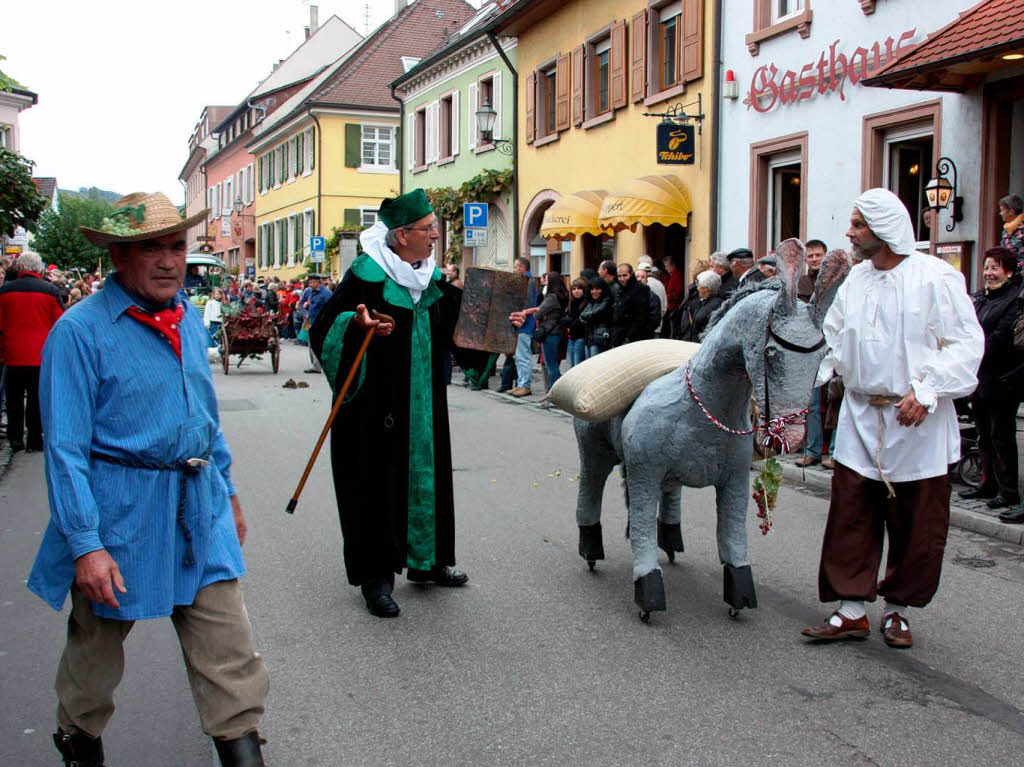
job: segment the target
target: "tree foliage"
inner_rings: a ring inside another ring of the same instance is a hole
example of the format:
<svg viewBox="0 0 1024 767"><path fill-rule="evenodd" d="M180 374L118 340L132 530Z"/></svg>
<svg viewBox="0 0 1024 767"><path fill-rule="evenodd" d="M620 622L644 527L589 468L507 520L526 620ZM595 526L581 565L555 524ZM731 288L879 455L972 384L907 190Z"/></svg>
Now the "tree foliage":
<svg viewBox="0 0 1024 767"><path fill-rule="evenodd" d="M39 195L32 179L33 162L14 152L0 147L0 235L13 236L17 227L33 230L46 204L46 200Z"/></svg>
<svg viewBox="0 0 1024 767"><path fill-rule="evenodd" d="M13 78L1 71L0 72L0 91L10 92L15 88L24 88L21 84ZM0 53L0 62L7 58Z"/></svg>
<svg viewBox="0 0 1024 767"><path fill-rule="evenodd" d="M62 269L80 268L91 271L95 269L99 259L106 251L89 243L79 230L80 226L99 229L103 218L111 215L113 208L108 202L60 194L59 213L50 208L42 215L33 246L47 262L54 263Z"/></svg>

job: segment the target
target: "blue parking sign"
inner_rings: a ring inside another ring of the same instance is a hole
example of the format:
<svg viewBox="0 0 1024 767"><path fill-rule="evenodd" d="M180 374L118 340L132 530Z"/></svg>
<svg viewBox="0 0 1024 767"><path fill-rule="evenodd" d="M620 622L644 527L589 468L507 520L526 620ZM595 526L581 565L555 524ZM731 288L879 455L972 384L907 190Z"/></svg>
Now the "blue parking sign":
<svg viewBox="0 0 1024 767"><path fill-rule="evenodd" d="M484 228L488 227L488 213L489 207L487 203L473 202L471 203L464 203L464 227L471 228Z"/></svg>

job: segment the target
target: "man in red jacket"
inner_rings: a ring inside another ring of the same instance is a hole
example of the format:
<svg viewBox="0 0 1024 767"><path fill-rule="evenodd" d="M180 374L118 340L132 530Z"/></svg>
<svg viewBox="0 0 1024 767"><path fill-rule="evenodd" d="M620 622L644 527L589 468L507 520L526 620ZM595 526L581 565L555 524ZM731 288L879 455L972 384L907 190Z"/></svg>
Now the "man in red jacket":
<svg viewBox="0 0 1024 767"><path fill-rule="evenodd" d="M6 367L6 405L8 417L7 435L12 450L42 451L43 441L38 392L41 351L51 328L63 312L59 291L55 285L42 279L43 263L35 252L25 251L18 260L19 278L5 283L0 288L0 346ZM28 431L27 442L23 440L26 422Z"/></svg>

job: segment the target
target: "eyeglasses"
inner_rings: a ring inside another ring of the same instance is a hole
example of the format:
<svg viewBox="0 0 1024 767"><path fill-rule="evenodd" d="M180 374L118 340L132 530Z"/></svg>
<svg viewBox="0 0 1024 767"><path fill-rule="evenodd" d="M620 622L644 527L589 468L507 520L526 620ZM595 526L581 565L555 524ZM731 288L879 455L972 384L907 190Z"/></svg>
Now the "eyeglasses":
<svg viewBox="0 0 1024 767"><path fill-rule="evenodd" d="M411 230L418 231L438 231L438 224L436 221L432 224L427 226L421 227L411 227L413 226L402 227L402 229L407 231Z"/></svg>

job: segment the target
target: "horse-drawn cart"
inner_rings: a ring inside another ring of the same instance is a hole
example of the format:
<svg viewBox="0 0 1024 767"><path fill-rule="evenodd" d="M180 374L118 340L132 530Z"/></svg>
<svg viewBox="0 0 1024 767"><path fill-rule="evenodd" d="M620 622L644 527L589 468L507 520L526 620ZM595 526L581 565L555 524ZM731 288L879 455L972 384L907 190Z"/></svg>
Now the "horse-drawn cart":
<svg viewBox="0 0 1024 767"><path fill-rule="evenodd" d="M224 312L220 332L220 351L222 364L225 375L229 373L231 354L239 356L238 367L248 358L256 358L268 352L271 356L272 370L276 374L279 368L280 350L280 341L277 328L277 314L269 311L254 302L250 302L234 312Z"/></svg>

